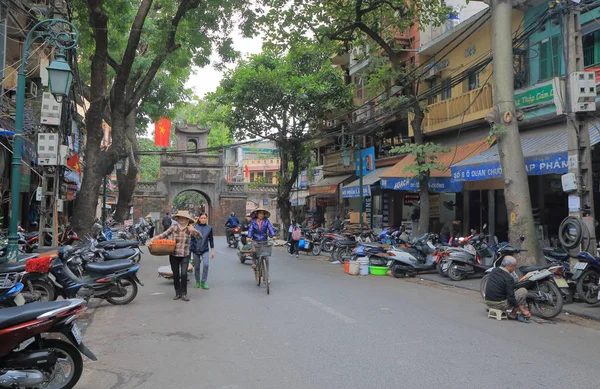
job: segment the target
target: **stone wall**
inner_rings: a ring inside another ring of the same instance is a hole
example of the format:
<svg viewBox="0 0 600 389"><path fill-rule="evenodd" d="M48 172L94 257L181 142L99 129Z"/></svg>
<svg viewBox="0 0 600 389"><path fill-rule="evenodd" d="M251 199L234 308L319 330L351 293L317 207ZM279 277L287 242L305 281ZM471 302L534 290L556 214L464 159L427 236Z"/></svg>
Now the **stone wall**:
<svg viewBox="0 0 600 389"><path fill-rule="evenodd" d="M246 196L231 196L221 195L216 203L214 203L212 208L213 214L209 221L213 228L215 235L225 235L225 230L224 226L231 212L235 212L236 216L241 222L243 219L245 214L246 200Z"/></svg>
<svg viewBox="0 0 600 389"><path fill-rule="evenodd" d="M134 203L134 220L138 220L138 218L147 216L151 212L160 212L161 218L163 217L165 213L171 211L171 207L170 198L163 196L134 196L133 205ZM160 220L156 221L160 224Z"/></svg>

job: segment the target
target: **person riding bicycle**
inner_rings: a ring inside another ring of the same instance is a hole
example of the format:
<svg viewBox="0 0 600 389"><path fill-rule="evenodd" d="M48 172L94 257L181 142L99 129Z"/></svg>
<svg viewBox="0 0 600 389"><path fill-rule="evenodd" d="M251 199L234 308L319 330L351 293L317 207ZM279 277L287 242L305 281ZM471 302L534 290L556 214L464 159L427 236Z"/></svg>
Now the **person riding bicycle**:
<svg viewBox="0 0 600 389"><path fill-rule="evenodd" d="M235 213L231 212L230 216L227 220L225 224L226 230L226 237L228 242L230 237L233 232L232 229L239 226L239 221L236 216L235 218Z"/></svg>
<svg viewBox="0 0 600 389"><path fill-rule="evenodd" d="M267 243L269 237L275 236L275 232L272 225L268 219L270 216L270 212L262 208L258 208L251 213L251 218L248 234L248 239L252 245L252 254L253 262L252 267L256 272L257 268L257 247L259 243Z"/></svg>

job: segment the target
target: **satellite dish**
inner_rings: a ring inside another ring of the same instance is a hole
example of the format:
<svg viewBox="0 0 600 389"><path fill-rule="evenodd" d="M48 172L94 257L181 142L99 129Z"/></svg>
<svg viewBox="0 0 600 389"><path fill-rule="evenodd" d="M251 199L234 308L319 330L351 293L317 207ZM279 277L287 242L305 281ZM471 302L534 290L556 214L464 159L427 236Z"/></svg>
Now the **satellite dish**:
<svg viewBox="0 0 600 389"><path fill-rule="evenodd" d="M444 201L443 204L445 208L451 211L455 210L456 209L458 205L453 202L455 201Z"/></svg>

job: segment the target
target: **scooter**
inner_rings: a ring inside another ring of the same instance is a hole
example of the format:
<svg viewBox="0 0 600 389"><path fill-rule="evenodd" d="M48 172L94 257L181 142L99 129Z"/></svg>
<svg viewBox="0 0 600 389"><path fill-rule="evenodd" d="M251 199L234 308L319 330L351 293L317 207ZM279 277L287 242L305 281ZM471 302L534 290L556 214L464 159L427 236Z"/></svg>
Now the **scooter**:
<svg viewBox="0 0 600 389"><path fill-rule="evenodd" d="M232 228L228 228L228 235L227 242L229 247L236 248L240 239L240 227L234 227Z"/></svg>
<svg viewBox="0 0 600 389"><path fill-rule="evenodd" d="M143 286L137 275L140 266L128 260L118 260L103 262L88 263L85 269L89 275L83 277L79 277L73 273L68 264L68 259L64 252L60 252L57 258L51 260L49 273L46 278L46 282L54 286L56 292L66 299L80 297L88 300L92 298L101 298L114 305L123 305L128 304L134 300L138 292L138 284Z"/></svg>
<svg viewBox="0 0 600 389"><path fill-rule="evenodd" d="M74 388L81 376L84 367L81 353L93 361L97 360L96 356L84 345L81 331L75 321L85 310L82 300L65 300L53 302L28 304L0 310L0 387L16 389L50 387L57 388ZM61 333L68 341L51 337L45 337L49 333Z"/></svg>
<svg viewBox="0 0 600 389"><path fill-rule="evenodd" d="M574 265L574 272L571 280L576 283L576 288L579 298L589 304L595 304L599 301L600 287L600 261L589 253L587 252L582 252L577 255L578 262Z"/></svg>
<svg viewBox="0 0 600 389"><path fill-rule="evenodd" d="M24 286L22 283L15 283L12 287L8 288L4 288L0 287L0 308L4 308L18 306L25 304L25 298L19 293L23 290Z"/></svg>
<svg viewBox="0 0 600 389"><path fill-rule="evenodd" d="M238 247L237 245L238 250L237 254L240 261L243 265L246 261L252 261L252 257L251 246L247 241L247 237L248 233L247 231L242 231L241 234L240 240L238 242Z"/></svg>
<svg viewBox="0 0 600 389"><path fill-rule="evenodd" d="M393 277L400 278L408 276L413 276L418 273L433 270L435 270L437 264L433 252L437 249L433 242L437 242L438 235L427 233L415 238L410 248L396 248L387 252L388 261L387 265L391 270Z"/></svg>

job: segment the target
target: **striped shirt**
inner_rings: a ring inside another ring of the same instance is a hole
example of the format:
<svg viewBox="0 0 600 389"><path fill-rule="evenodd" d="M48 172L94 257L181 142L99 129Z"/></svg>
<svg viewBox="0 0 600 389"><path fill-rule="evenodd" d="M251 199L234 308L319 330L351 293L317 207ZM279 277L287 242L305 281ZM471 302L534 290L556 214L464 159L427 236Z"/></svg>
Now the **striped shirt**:
<svg viewBox="0 0 600 389"><path fill-rule="evenodd" d="M180 257L185 257L190 255L190 245L192 236L201 239L202 238L202 234L194 228L193 231L189 231L187 228L183 229L178 224L174 224L165 231L154 238L155 239L165 239L166 237L171 235L176 242L176 246L175 251L172 255Z"/></svg>

